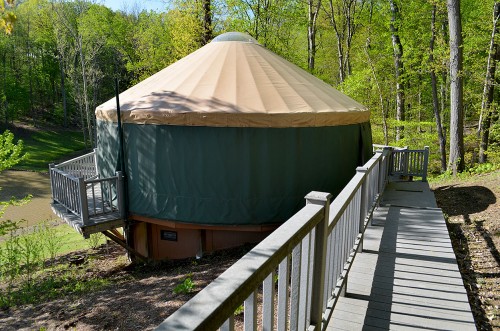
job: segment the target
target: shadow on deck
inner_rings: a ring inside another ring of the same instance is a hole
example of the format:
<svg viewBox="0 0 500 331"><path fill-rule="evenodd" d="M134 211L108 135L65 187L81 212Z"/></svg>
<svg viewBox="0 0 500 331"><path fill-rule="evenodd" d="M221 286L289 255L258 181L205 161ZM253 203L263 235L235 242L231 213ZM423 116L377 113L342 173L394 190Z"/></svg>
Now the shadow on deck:
<svg viewBox="0 0 500 331"><path fill-rule="evenodd" d="M346 296L340 298L326 330L402 330L420 329L441 330L476 330L475 324L442 212L437 206L434 195L426 182L393 182L388 184L379 207L374 213L372 223L365 232L363 253L356 256L348 278Z"/></svg>

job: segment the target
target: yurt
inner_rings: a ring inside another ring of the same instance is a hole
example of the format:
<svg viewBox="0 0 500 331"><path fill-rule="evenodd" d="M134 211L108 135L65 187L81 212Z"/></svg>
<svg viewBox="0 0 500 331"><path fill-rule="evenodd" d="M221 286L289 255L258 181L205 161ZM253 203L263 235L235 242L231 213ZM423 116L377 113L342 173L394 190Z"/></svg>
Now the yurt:
<svg viewBox="0 0 500 331"><path fill-rule="evenodd" d="M338 194L355 173L356 168L370 158L372 149L369 111L362 105L300 68L268 50L247 34L227 33L216 38L210 43L134 86L119 95L123 140L123 150L128 200L128 217L131 222L131 240L136 251L154 259L176 259L251 242L259 241L303 207L305 194L313 190ZM118 132L116 100L114 98L96 108L98 147L98 168L101 176L112 176L119 166L120 136Z"/></svg>

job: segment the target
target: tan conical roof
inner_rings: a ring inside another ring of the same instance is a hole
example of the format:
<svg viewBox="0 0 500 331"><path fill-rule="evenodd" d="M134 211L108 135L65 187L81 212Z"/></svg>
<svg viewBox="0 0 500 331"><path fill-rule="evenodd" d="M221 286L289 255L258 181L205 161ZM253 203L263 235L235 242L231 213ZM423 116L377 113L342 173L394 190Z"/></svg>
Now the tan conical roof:
<svg viewBox="0 0 500 331"><path fill-rule="evenodd" d="M123 121L129 123L195 126L248 127L302 127L343 125L360 123L369 121L370 114L367 108L312 75L261 46L252 38L246 35L235 33L220 35L210 43L120 94L120 107ZM114 98L96 108L96 118L116 122L116 102Z"/></svg>

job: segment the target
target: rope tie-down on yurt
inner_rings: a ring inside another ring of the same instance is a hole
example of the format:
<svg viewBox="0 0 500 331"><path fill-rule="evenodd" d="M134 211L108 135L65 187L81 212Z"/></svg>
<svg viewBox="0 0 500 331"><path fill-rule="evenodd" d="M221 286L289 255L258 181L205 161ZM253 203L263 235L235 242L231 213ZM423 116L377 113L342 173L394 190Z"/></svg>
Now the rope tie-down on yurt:
<svg viewBox="0 0 500 331"><path fill-rule="evenodd" d="M131 235L134 249L153 259L190 257L203 252L259 241L303 206L305 194L313 190L337 194L353 176L356 168L369 158L372 150L369 112L365 107L298 67L259 45L253 38L241 33L227 33L215 38L212 42L120 94L120 111L122 123L125 172L127 176L129 220L133 220ZM117 127L116 102L113 98L96 109L98 143L98 169L101 176L111 176L119 166L119 138Z"/></svg>

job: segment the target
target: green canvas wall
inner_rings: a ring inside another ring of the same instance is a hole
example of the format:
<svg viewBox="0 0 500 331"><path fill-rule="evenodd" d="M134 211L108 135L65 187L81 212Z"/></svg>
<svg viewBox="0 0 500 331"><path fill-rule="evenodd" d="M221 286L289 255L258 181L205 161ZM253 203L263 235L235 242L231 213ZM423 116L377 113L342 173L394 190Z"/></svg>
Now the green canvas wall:
<svg viewBox="0 0 500 331"><path fill-rule="evenodd" d="M304 196L311 191L324 191L337 195L355 173L355 168L367 161L372 155L371 131L369 123L331 127L277 128L183 127L179 126L124 124L125 159L130 213L153 218L173 220L181 222L216 225L253 225L279 223L284 222L304 205ZM116 123L98 120L98 165L101 176L112 176L118 165L118 136Z"/></svg>

